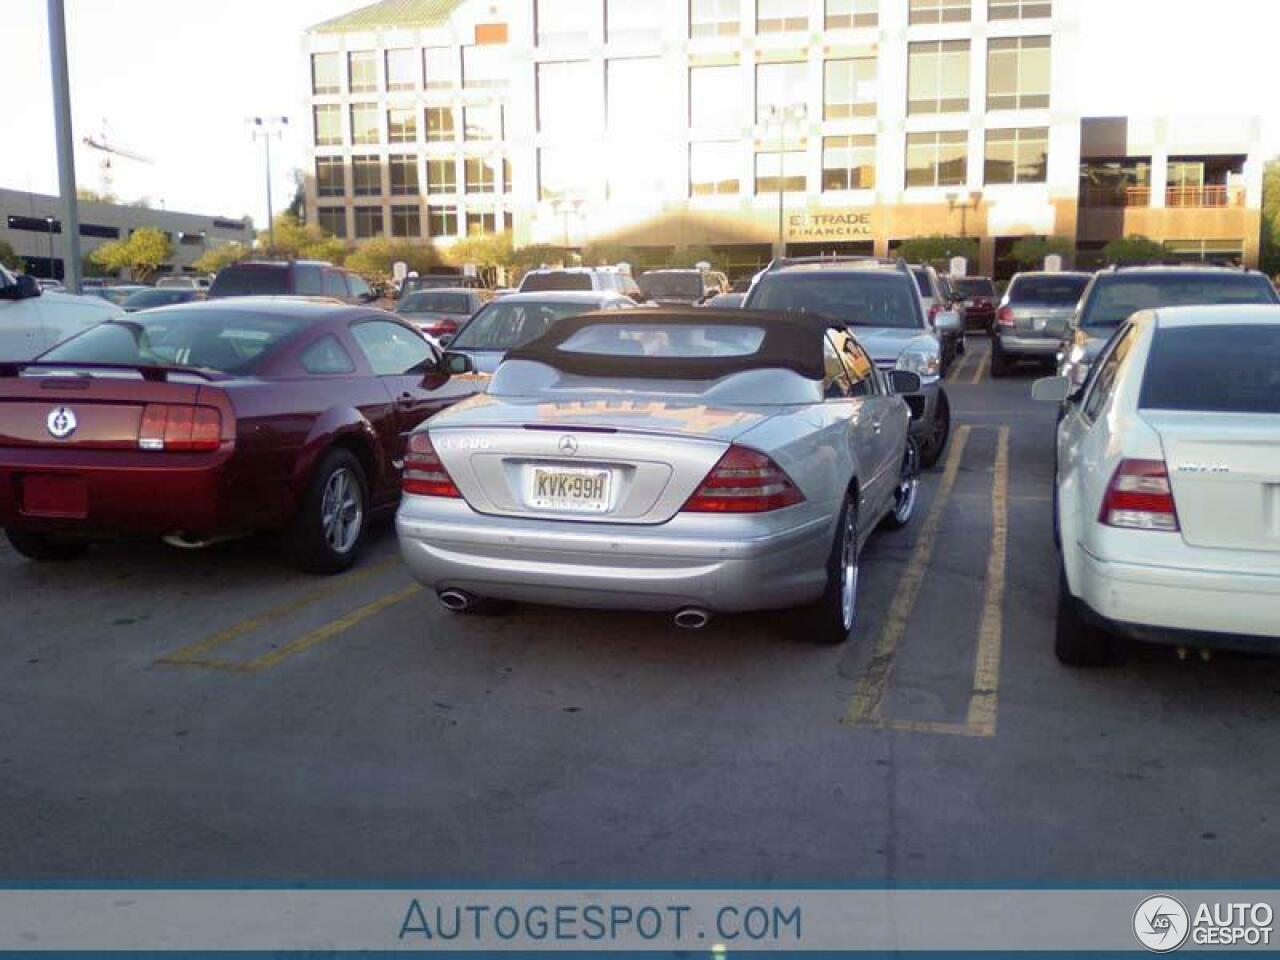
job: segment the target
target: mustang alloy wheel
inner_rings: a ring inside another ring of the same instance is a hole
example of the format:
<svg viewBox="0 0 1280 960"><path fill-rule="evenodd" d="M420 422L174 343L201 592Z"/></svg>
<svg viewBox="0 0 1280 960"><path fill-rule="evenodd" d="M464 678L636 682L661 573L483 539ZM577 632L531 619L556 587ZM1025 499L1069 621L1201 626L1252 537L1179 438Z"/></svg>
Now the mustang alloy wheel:
<svg viewBox="0 0 1280 960"><path fill-rule="evenodd" d="M356 562L367 515L367 483L363 469L354 455L346 449L334 449L323 457L314 472L310 486L299 507L287 535L286 546L294 563L304 571L325 574L339 573L349 568Z"/></svg>
<svg viewBox="0 0 1280 960"><path fill-rule="evenodd" d="M894 508L886 518L886 525L892 529L899 529L908 525L914 515L919 495L920 459L919 448L914 438L908 438L897 484L894 491Z"/></svg>
<svg viewBox="0 0 1280 960"><path fill-rule="evenodd" d="M335 553L344 554L350 552L359 539L363 526L364 513L359 482L349 467L341 467L329 475L322 502L322 523L325 540Z"/></svg>

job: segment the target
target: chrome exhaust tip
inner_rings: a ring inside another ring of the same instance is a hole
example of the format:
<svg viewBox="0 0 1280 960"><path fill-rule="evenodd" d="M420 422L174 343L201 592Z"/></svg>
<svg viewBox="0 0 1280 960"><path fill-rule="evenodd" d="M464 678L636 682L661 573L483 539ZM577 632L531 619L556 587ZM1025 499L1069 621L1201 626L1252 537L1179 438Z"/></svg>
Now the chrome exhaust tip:
<svg viewBox="0 0 1280 960"><path fill-rule="evenodd" d="M476 598L470 594L463 591L453 590L444 590L437 593L438 600L449 610L458 613L465 612L475 605Z"/></svg>
<svg viewBox="0 0 1280 960"><path fill-rule="evenodd" d="M674 615L674 622L677 627L686 630L700 630L708 624L711 618L711 614L705 610L698 608L686 608L681 610Z"/></svg>

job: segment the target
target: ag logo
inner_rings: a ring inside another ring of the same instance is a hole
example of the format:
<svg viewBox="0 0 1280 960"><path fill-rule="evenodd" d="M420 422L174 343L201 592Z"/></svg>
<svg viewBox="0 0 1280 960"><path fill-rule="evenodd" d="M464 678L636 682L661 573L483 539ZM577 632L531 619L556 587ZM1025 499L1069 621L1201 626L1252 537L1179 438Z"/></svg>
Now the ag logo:
<svg viewBox="0 0 1280 960"><path fill-rule="evenodd" d="M69 407L58 407L51 411L47 418L47 429L50 435L57 439L65 439L76 431L78 424L76 416Z"/></svg>
<svg viewBox="0 0 1280 960"><path fill-rule="evenodd" d="M1139 905L1134 915L1133 922L1134 933L1141 944L1150 951L1161 953L1171 952L1184 944L1189 932L1189 915L1181 902L1171 896L1158 895L1149 898Z"/></svg>
<svg viewBox="0 0 1280 960"><path fill-rule="evenodd" d="M567 456L575 456L578 452L579 446L576 437L570 435L566 435L561 438L558 446L559 452Z"/></svg>

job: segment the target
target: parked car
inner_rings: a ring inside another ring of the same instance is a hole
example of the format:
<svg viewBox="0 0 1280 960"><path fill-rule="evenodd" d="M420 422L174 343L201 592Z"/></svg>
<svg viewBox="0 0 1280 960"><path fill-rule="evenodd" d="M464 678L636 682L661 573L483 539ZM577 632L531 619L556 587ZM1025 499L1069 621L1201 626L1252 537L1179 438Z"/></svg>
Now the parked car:
<svg viewBox="0 0 1280 960"><path fill-rule="evenodd" d="M279 296L312 297L352 304L369 304L378 297L366 281L356 273L319 261L246 261L228 266L219 272L207 294L210 299L250 296Z"/></svg>
<svg viewBox="0 0 1280 960"><path fill-rule="evenodd" d="M411 293L423 290L448 289L460 289L481 290L486 289L484 282L478 277L465 275L460 273L428 273L406 277L400 286L399 297L403 298Z"/></svg>
<svg viewBox="0 0 1280 960"><path fill-rule="evenodd" d="M396 313L422 331L447 343L474 314L494 297L490 292L481 288L433 288L414 291L400 298L396 306Z"/></svg>
<svg viewBox="0 0 1280 960"><path fill-rule="evenodd" d="M507 355L484 396L436 417L411 437L397 530L408 568L451 610L465 613L487 599L668 612L682 628L701 628L714 613L801 608L792 621L801 635L819 643L842 643L856 627L859 560L863 545L882 522L899 527L910 521L918 495L918 457L909 436L909 409L898 394L918 391L918 376L898 370L884 376L842 324L822 317L687 309L590 314L563 320L546 335Z"/></svg>
<svg viewBox="0 0 1280 960"><path fill-rule="evenodd" d="M84 286L83 295L97 297L118 306L122 306L127 299L134 294L139 292L154 289L149 286L138 284L129 284L109 285L98 284L90 286Z"/></svg>
<svg viewBox="0 0 1280 960"><path fill-rule="evenodd" d="M47 292L65 292L66 288L63 282L53 279L37 279L36 282L40 289Z"/></svg>
<svg viewBox="0 0 1280 960"><path fill-rule="evenodd" d="M175 289L207 291L211 286L211 280L206 276L172 275L158 278L154 286L159 289Z"/></svg>
<svg viewBox="0 0 1280 960"><path fill-rule="evenodd" d="M78 296L42 289L35 279L27 275L14 275L0 265L0 362L29 360L58 343L92 326L121 315L119 307L96 297Z"/></svg>
<svg viewBox="0 0 1280 960"><path fill-rule="evenodd" d="M930 326L934 325L937 317L946 312L952 312L946 290L940 276L933 266L916 264L909 267L916 282ZM939 330L942 347L942 374L945 375L956 358L964 354L966 347L964 325L962 317L958 329Z"/></svg>
<svg viewBox="0 0 1280 960"><path fill-rule="evenodd" d="M617 292L632 298L635 302L643 302L646 298L629 271L616 267L593 267L589 268L571 268L537 269L526 273L519 288L520 292L554 292L577 291Z"/></svg>
<svg viewBox="0 0 1280 960"><path fill-rule="evenodd" d="M661 269L647 271L638 278L637 282L646 300L664 306L679 306L698 305L721 293L728 292L729 286L727 279L722 273L692 269Z"/></svg>
<svg viewBox="0 0 1280 960"><path fill-rule="evenodd" d="M991 376L997 378L1006 376L1019 360L1028 359L1055 364L1059 349L1081 297L1092 276L1088 273L1058 272L1022 272L1013 277L999 305L992 330Z"/></svg>
<svg viewBox="0 0 1280 960"><path fill-rule="evenodd" d="M370 517L393 509L399 498L405 436L426 418L483 387L483 378L453 375L466 360L438 354L417 331L390 314L372 309L274 298L242 298L194 303L130 314L96 326L28 363L0 364L0 522L16 550L34 560L71 560L94 539L152 535L189 548L260 531L278 532L298 567L320 573L338 572L354 563Z"/></svg>
<svg viewBox="0 0 1280 960"><path fill-rule="evenodd" d="M1280 304L1280 296L1265 275L1257 271L1204 265L1200 266L1112 268L1095 274L1082 296L1060 348L1059 372L1078 385L1084 384L1093 361L1117 329L1133 314L1142 310L1185 305L1238 304Z"/></svg>
<svg viewBox="0 0 1280 960"><path fill-rule="evenodd" d="M145 288L134 293L123 302L122 307L126 312L135 312L141 310L192 302L205 299L206 295L203 290L193 287L158 287L156 288Z"/></svg>
<svg viewBox="0 0 1280 960"><path fill-rule="evenodd" d="M744 308L821 315L849 326L882 370L899 369L919 375L921 390L907 398L913 414L912 432L918 442L923 466L932 467L941 457L948 441L951 421L949 399L942 385L942 333L952 331L962 324L955 312L937 312L934 325L928 323L912 270L900 261L828 257L776 261L758 277L744 303Z"/></svg>
<svg viewBox="0 0 1280 960"><path fill-rule="evenodd" d="M704 305L711 308L728 309L742 309L746 294L744 293L731 292L719 294L706 301Z"/></svg>
<svg viewBox="0 0 1280 960"><path fill-rule="evenodd" d="M1033 392L1040 400L1067 401L1067 413L1058 427L1054 518L1062 562L1055 646L1058 659L1070 665L1097 666L1112 658L1117 633L1156 643L1280 652L1280 511L1280 306L1161 307L1125 318L1097 360L1097 371L1081 389L1065 376L1037 382Z"/></svg>
<svg viewBox="0 0 1280 960"><path fill-rule="evenodd" d="M996 304L999 299L994 283L990 278L981 276L950 277L950 286L956 298L956 305L960 310L967 330L975 329L990 333L994 327L996 311Z"/></svg>
<svg viewBox="0 0 1280 960"><path fill-rule="evenodd" d="M564 291L557 293L515 293L490 303L479 312L459 331L450 344L451 350L469 356L476 370L487 374L495 371L508 351L518 348L543 335L563 319L594 311L633 309L637 306L630 298L615 292Z"/></svg>

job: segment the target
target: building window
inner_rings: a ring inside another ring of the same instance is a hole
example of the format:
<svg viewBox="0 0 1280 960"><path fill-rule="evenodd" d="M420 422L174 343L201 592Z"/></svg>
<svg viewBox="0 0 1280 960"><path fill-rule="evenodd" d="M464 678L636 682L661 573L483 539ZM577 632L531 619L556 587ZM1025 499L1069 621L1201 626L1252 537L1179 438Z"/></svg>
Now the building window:
<svg viewBox="0 0 1280 960"><path fill-rule="evenodd" d="M760 194L778 193L780 189L785 192L805 192L807 188L807 180L804 169L806 157L804 151L758 152L755 158L755 193Z"/></svg>
<svg viewBox="0 0 1280 960"><path fill-rule="evenodd" d="M421 215L419 205L391 205L391 233L393 237L416 238L421 236Z"/></svg>
<svg viewBox="0 0 1280 960"><path fill-rule="evenodd" d="M858 58L826 61L824 67L824 119L829 120L874 116L877 108L877 61L873 58Z"/></svg>
<svg viewBox="0 0 1280 960"><path fill-rule="evenodd" d="M740 179L742 151L738 142L709 142L690 144L690 195L694 197L722 195L735 195L741 192Z"/></svg>
<svg viewBox="0 0 1280 960"><path fill-rule="evenodd" d="M875 186L876 139L874 135L826 137L823 142L823 191L871 189Z"/></svg>
<svg viewBox="0 0 1280 960"><path fill-rule="evenodd" d="M878 12L879 0L825 0L825 25L827 30L869 27L876 27L878 23Z"/></svg>
<svg viewBox="0 0 1280 960"><path fill-rule="evenodd" d="M504 88L508 82L508 52L505 46L474 45L464 47L462 51L463 79L463 87L470 90Z"/></svg>
<svg viewBox="0 0 1280 960"><path fill-rule="evenodd" d="M1005 20L1050 18L1052 14L1052 5L1051 0L988 0L988 19L994 21Z"/></svg>
<svg viewBox="0 0 1280 960"><path fill-rule="evenodd" d="M606 195L609 200L627 204L644 206L661 204L665 194L664 186L668 155L664 149L661 153L651 150L641 149L636 142L623 141L611 144L605 154L606 159L602 167L606 175Z"/></svg>
<svg viewBox="0 0 1280 960"><path fill-rule="evenodd" d="M538 46L549 46L553 45L579 47L585 46L591 38L593 16L598 16L601 0L535 0L536 38Z"/></svg>
<svg viewBox="0 0 1280 960"><path fill-rule="evenodd" d="M418 164L416 155L408 154L392 155L389 158L388 164L390 183L390 193L394 196L417 196L419 192Z"/></svg>
<svg viewBox="0 0 1280 960"><path fill-rule="evenodd" d="M580 196L584 191L584 162L580 151L564 148L546 148L538 150L539 200L543 202L554 202L572 196Z"/></svg>
<svg viewBox="0 0 1280 960"><path fill-rule="evenodd" d="M1184 261L1189 260L1223 264L1242 264L1244 255L1244 242L1240 239L1170 239L1163 242L1175 259Z"/></svg>
<svg viewBox="0 0 1280 960"><path fill-rule="evenodd" d="M464 108L464 139L468 141L500 141L504 139L504 111L502 105L493 104L484 106L468 107Z"/></svg>
<svg viewBox="0 0 1280 960"><path fill-rule="evenodd" d="M388 143L411 143L417 141L417 110L412 107L394 107L387 110Z"/></svg>
<svg viewBox="0 0 1280 960"><path fill-rule="evenodd" d="M347 234L347 224L346 211L344 207L318 207L317 212L317 218L318 224L322 231L335 237L346 238Z"/></svg>
<svg viewBox="0 0 1280 960"><path fill-rule="evenodd" d="M426 87L428 91L454 89L457 85L457 62L453 50L448 47L430 47L423 50L423 56Z"/></svg>
<svg viewBox="0 0 1280 960"><path fill-rule="evenodd" d="M779 115L798 116L806 105L808 64L804 62L762 63L756 67L756 123L768 123L776 120Z"/></svg>
<svg viewBox="0 0 1280 960"><path fill-rule="evenodd" d="M344 163L341 157L317 157L316 162L316 174L317 196L322 197L340 197L345 195Z"/></svg>
<svg viewBox="0 0 1280 960"><path fill-rule="evenodd" d="M992 38L988 46L988 79L987 110L1044 109L1050 106L1050 37L1034 37Z"/></svg>
<svg viewBox="0 0 1280 960"><path fill-rule="evenodd" d="M348 53L349 87L351 93L365 93L377 91L377 59L375 51L361 51Z"/></svg>
<svg viewBox="0 0 1280 960"><path fill-rule="evenodd" d="M492 194L498 192L499 178L507 162L504 158L494 157L469 157L464 160L465 183L465 193L470 194Z"/></svg>
<svg viewBox="0 0 1280 960"><path fill-rule="evenodd" d="M808 0L757 0L757 33L767 33L803 31L808 30Z"/></svg>
<svg viewBox="0 0 1280 960"><path fill-rule="evenodd" d="M471 236L497 233L499 229L498 213L494 211L469 211L465 217L467 235Z"/></svg>
<svg viewBox="0 0 1280 960"><path fill-rule="evenodd" d="M337 94L341 92L341 62L339 53L320 53L312 55L312 71L313 93L317 95L324 95Z"/></svg>
<svg viewBox="0 0 1280 960"><path fill-rule="evenodd" d="M455 159L451 158L427 159L427 193L432 194L457 194L457 165Z"/></svg>
<svg viewBox="0 0 1280 960"><path fill-rule="evenodd" d="M429 205L428 210L428 229L430 237L451 237L458 235L458 211L456 206L450 205Z"/></svg>
<svg viewBox="0 0 1280 960"><path fill-rule="evenodd" d="M377 144L380 138L379 131L378 110L376 104L354 104L350 108L352 143L357 144Z"/></svg>
<svg viewBox="0 0 1280 960"><path fill-rule="evenodd" d="M352 172L353 192L355 196L380 196L382 192L380 157L375 156L354 156L352 160Z"/></svg>
<svg viewBox="0 0 1280 960"><path fill-rule="evenodd" d="M909 23L913 25L967 22L971 19L970 0L910 0L909 9Z"/></svg>
<svg viewBox="0 0 1280 960"><path fill-rule="evenodd" d="M991 130L986 131L985 158L985 184L1034 184L1045 183L1047 178L1048 128L1032 128Z"/></svg>
<svg viewBox="0 0 1280 960"><path fill-rule="evenodd" d="M455 116L453 108L441 107L426 108L426 130L428 143L452 142L456 139L455 130Z"/></svg>
<svg viewBox="0 0 1280 960"><path fill-rule="evenodd" d="M652 0L606 0L606 36L609 43L641 42L657 40L661 34L657 8Z"/></svg>
<svg viewBox="0 0 1280 960"><path fill-rule="evenodd" d="M414 49L394 49L386 51L385 58L387 81L387 89L391 91L411 91L417 89L418 83L417 55Z"/></svg>
<svg viewBox="0 0 1280 960"><path fill-rule="evenodd" d="M690 126L696 130L727 130L740 131L745 125L745 101L741 69L736 66L691 67L689 74L690 82Z"/></svg>
<svg viewBox="0 0 1280 960"><path fill-rule="evenodd" d="M585 132L598 132L602 126L599 93L600 86L598 77L589 61L544 62L537 67L537 115L539 132L571 134L577 136Z"/></svg>
<svg viewBox="0 0 1280 960"><path fill-rule="evenodd" d="M922 114L964 112L969 109L969 89L970 45L968 41L953 40L909 44L908 114Z"/></svg>
<svg viewBox="0 0 1280 960"><path fill-rule="evenodd" d="M315 133L315 145L320 146L327 146L342 145L342 133L341 110L340 106L333 104L316 106L313 110Z"/></svg>
<svg viewBox="0 0 1280 960"><path fill-rule="evenodd" d="M967 130L918 133L907 134L906 173L906 187L921 187L963 186L967 179Z"/></svg>
<svg viewBox="0 0 1280 960"><path fill-rule="evenodd" d="M384 233L383 211L380 206L356 206L354 210L355 222L355 238L360 239L366 239L380 236Z"/></svg>
<svg viewBox="0 0 1280 960"><path fill-rule="evenodd" d="M661 61L657 58L610 59L606 64L607 120L611 133L637 139L649 135L645 121L654 102L655 90L659 89L662 82Z"/></svg>
<svg viewBox="0 0 1280 960"><path fill-rule="evenodd" d="M1150 204L1151 161L1149 157L1117 159L1093 159L1081 164L1080 173L1080 205L1087 207L1105 207L1146 206Z"/></svg>
<svg viewBox="0 0 1280 960"><path fill-rule="evenodd" d="M690 0L690 38L717 37L737 37L741 31L741 11L740 0Z"/></svg>

